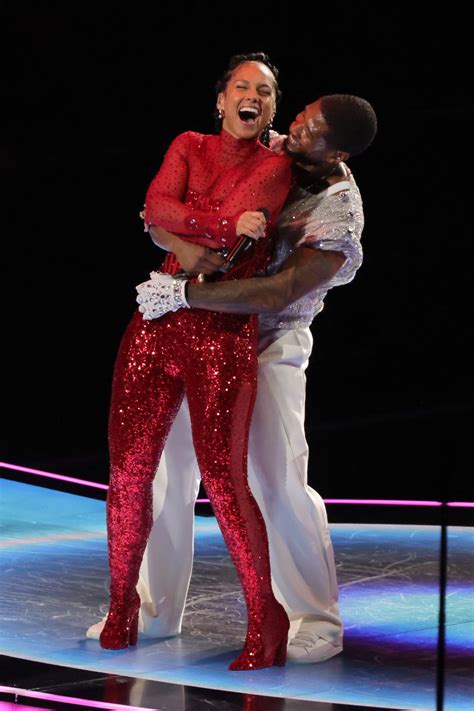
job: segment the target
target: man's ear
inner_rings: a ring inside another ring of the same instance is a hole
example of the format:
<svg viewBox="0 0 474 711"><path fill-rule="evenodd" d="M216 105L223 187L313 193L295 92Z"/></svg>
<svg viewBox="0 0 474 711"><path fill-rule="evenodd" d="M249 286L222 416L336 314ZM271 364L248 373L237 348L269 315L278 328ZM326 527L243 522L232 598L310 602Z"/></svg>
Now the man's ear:
<svg viewBox="0 0 474 711"><path fill-rule="evenodd" d="M331 159L338 162L344 161L344 162L348 160L350 156L350 153L341 150L337 150L332 153Z"/></svg>

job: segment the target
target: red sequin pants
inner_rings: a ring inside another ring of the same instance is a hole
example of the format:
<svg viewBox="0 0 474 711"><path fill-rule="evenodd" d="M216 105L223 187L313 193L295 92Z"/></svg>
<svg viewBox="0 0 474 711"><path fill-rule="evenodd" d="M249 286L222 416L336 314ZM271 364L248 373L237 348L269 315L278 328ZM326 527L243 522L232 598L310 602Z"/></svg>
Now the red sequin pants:
<svg viewBox="0 0 474 711"><path fill-rule="evenodd" d="M140 313L136 313L125 333L118 354L114 375L109 430L111 472L107 503L107 519L112 603L115 598L121 604L133 598L142 558L152 524L152 481L169 430L186 391L191 416L194 444L204 486L243 587L249 619L258 625L262 617L262 595L271 594L270 570L267 536L263 518L247 483L247 452L249 427L256 393L256 322L254 317L193 310L182 310L151 321L144 321Z"/></svg>

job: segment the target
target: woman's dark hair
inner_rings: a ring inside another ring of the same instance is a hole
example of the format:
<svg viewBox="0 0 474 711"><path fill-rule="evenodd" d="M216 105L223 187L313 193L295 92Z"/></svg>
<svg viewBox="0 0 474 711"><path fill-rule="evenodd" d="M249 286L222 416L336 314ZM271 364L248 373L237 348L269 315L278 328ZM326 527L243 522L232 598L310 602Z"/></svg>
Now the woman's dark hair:
<svg viewBox="0 0 474 711"><path fill-rule="evenodd" d="M329 130L325 137L327 144L337 150L346 151L352 156L362 153L371 143L377 131L377 118L374 110L370 103L364 99L356 96L340 94L323 96L321 100L321 112L328 126Z"/></svg>
<svg viewBox="0 0 474 711"><path fill-rule="evenodd" d="M272 64L267 54L263 52L253 52L255 53L236 54L231 57L227 68L223 75L216 83L215 88L217 97L221 93L225 92L228 83L234 70L240 65L247 62L258 62L263 64L271 70L275 80L276 106L280 101L282 93L278 85L278 76L279 72L275 65ZM269 129L265 128L260 137L260 141L265 145L269 146ZM219 117L216 109L214 113L216 131L220 132L222 125L222 119Z"/></svg>

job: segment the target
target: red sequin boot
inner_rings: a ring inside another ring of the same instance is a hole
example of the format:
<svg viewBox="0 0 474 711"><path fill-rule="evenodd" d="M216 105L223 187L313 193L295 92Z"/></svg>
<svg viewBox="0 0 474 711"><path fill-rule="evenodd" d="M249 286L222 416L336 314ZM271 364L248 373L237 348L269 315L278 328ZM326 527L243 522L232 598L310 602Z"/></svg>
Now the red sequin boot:
<svg viewBox="0 0 474 711"><path fill-rule="evenodd" d="M229 670L253 670L273 666L284 666L286 662L286 656L289 626L288 617L282 605L274 598L273 593L262 595L263 605L257 610L251 612L249 616L248 629L244 648L240 655L229 665Z"/></svg>

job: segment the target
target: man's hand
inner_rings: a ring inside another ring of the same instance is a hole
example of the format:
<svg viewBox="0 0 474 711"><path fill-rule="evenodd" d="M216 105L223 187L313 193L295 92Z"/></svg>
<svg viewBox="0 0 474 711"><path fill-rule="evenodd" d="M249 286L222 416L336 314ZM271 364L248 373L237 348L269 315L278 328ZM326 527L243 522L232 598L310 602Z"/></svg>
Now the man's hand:
<svg viewBox="0 0 474 711"><path fill-rule="evenodd" d="M288 135L283 134L279 134L276 132L271 130L270 133L270 146L269 144L270 149L276 153L281 154L284 152L284 146Z"/></svg>
<svg viewBox="0 0 474 711"><path fill-rule="evenodd" d="M158 318L171 311L175 311L181 308L190 308L185 293L186 289L187 279L181 277L159 272L151 272L149 280L138 285L136 288L138 295L136 300L139 305L139 310L143 315L144 320L150 320Z"/></svg>

